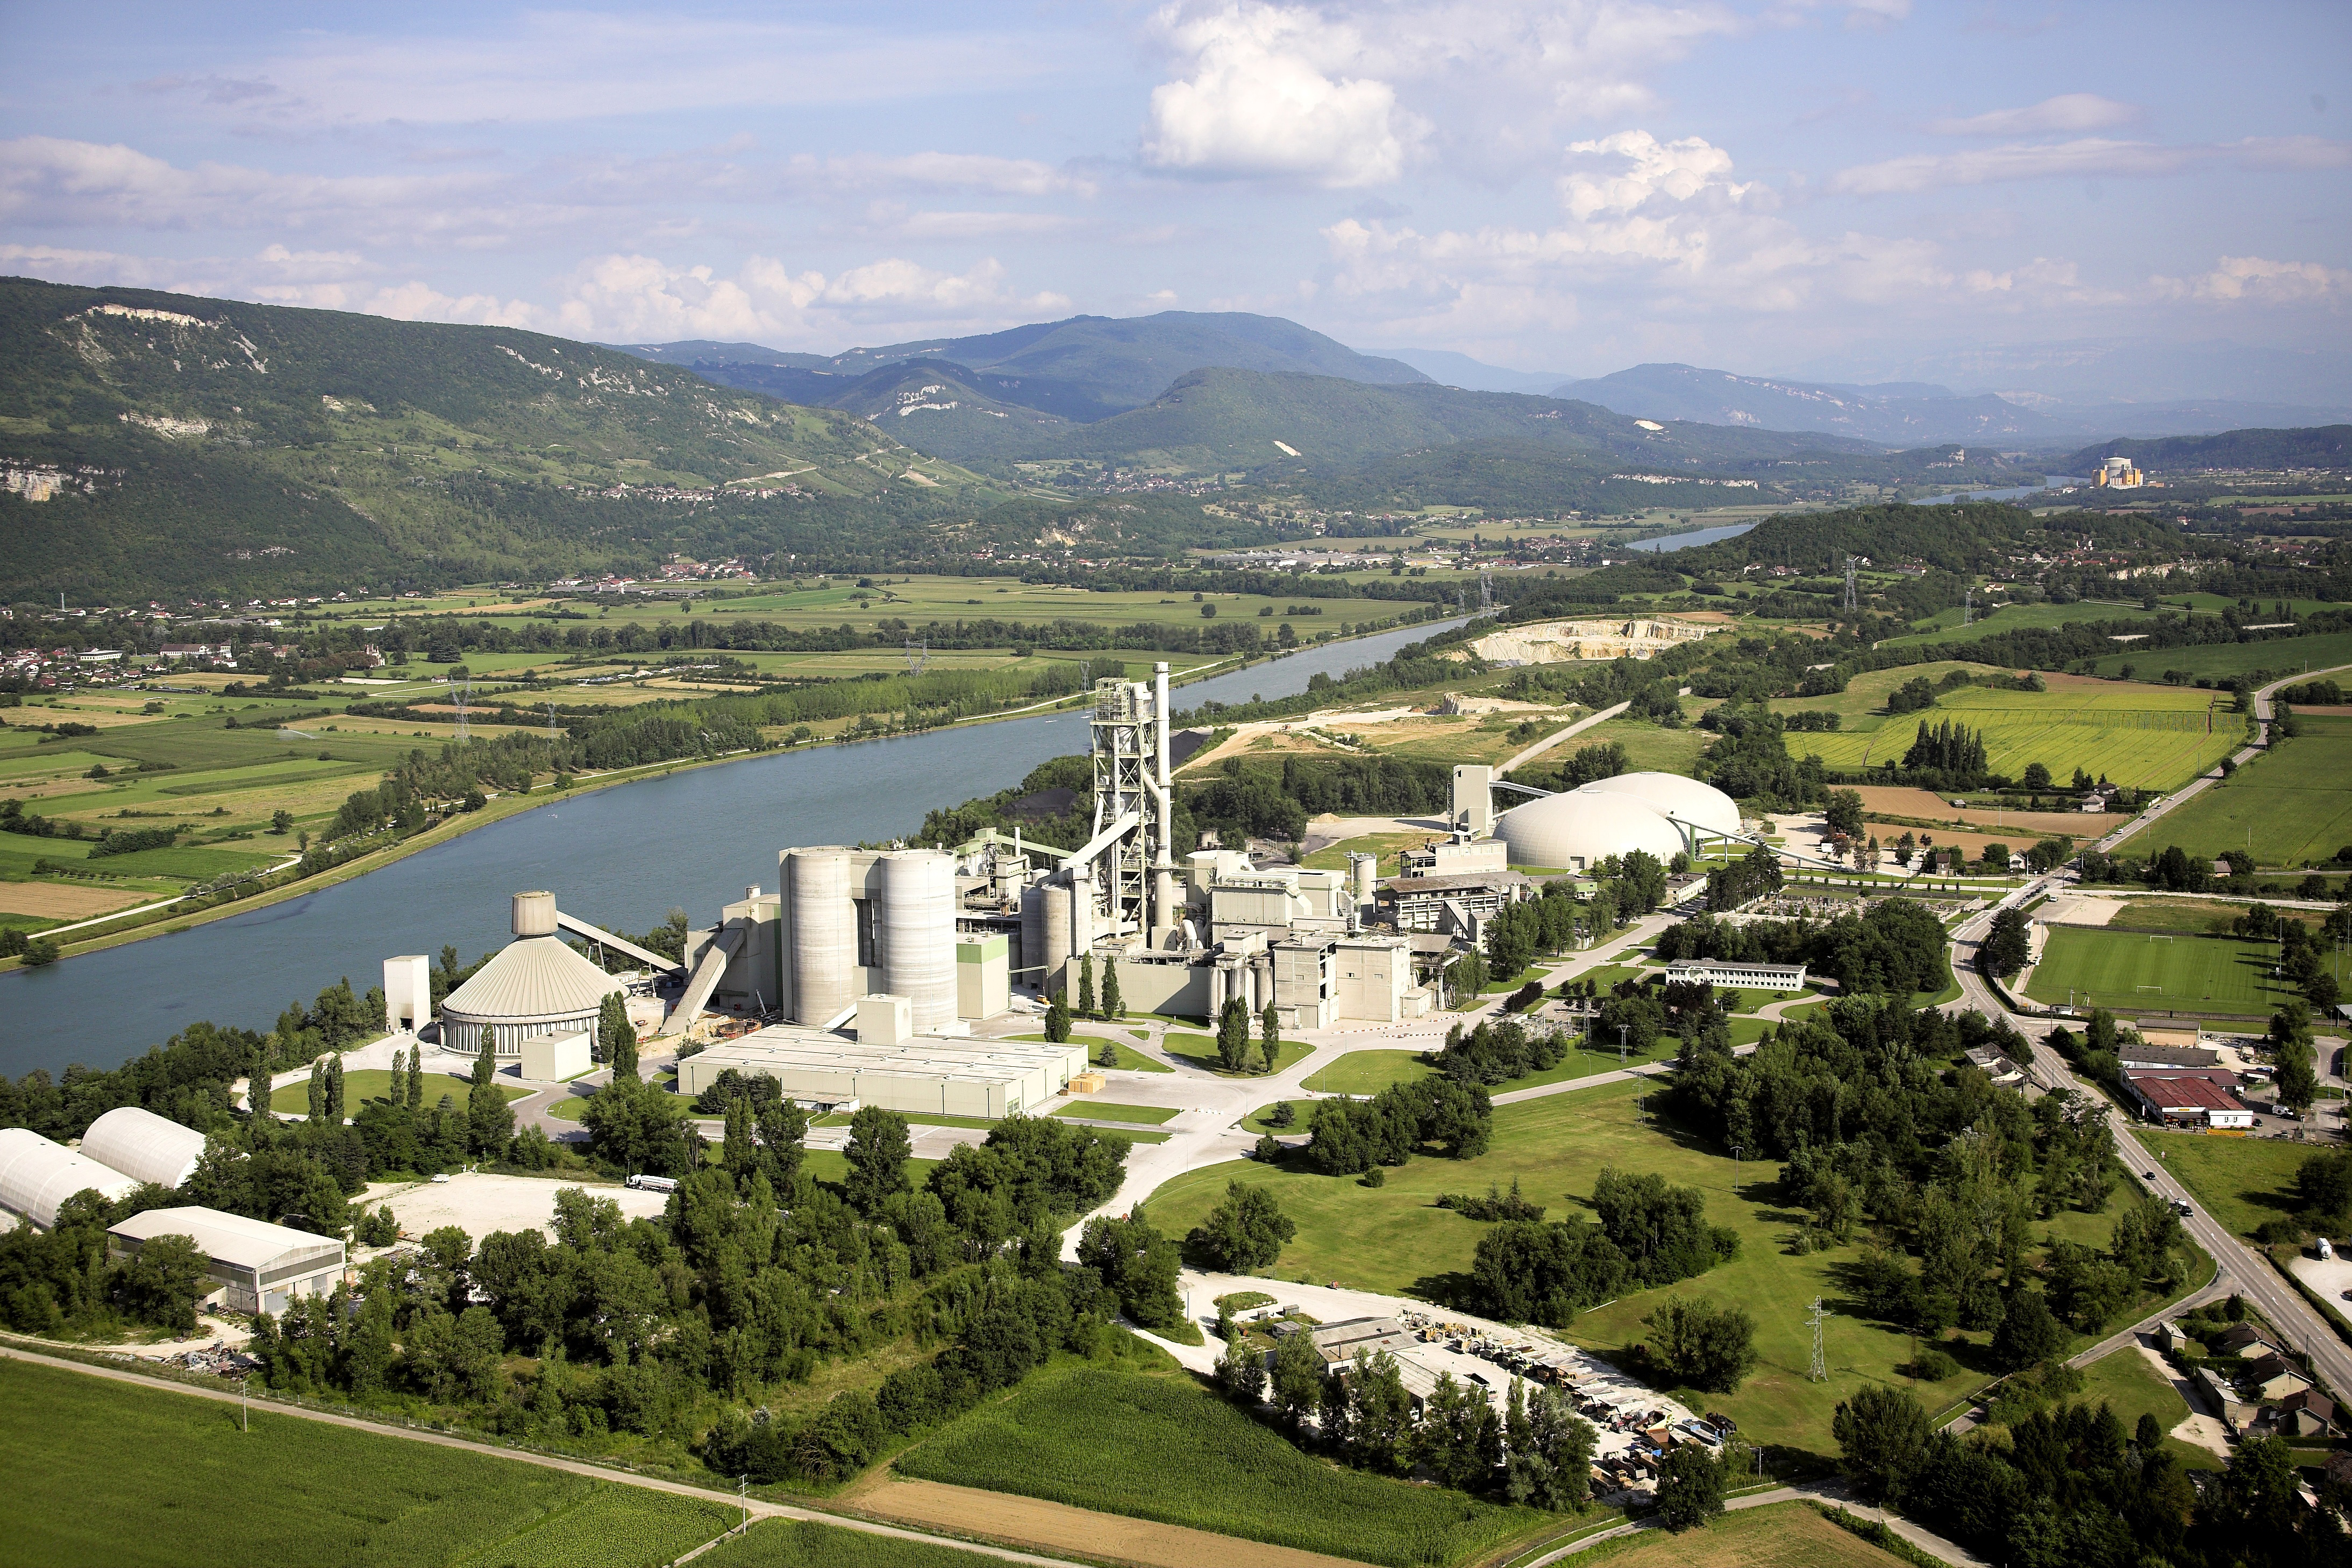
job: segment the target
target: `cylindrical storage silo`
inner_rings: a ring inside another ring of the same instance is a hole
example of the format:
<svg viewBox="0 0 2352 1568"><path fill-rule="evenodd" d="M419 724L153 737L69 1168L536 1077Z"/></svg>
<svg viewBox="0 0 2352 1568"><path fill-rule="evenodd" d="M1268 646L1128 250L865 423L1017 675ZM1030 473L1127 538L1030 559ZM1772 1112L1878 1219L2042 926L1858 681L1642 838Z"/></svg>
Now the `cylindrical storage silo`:
<svg viewBox="0 0 2352 1568"><path fill-rule="evenodd" d="M553 936L557 931L555 896L552 891L521 891L513 895L510 923L513 934L519 937Z"/></svg>
<svg viewBox="0 0 2352 1568"><path fill-rule="evenodd" d="M1351 852L1349 858L1354 900L1359 905L1372 903L1376 896L1378 858L1374 855L1361 852Z"/></svg>
<svg viewBox="0 0 2352 1568"><path fill-rule="evenodd" d="M939 850L911 849L884 855L880 864L882 965L885 992L908 998L913 1005L913 1026L919 1033L944 1026L956 1019L954 859Z"/></svg>
<svg viewBox="0 0 2352 1568"><path fill-rule="evenodd" d="M785 892L791 902L791 975L795 1020L805 1026L823 1026L853 1005L856 999L854 974L857 954L856 919L852 895L853 859L850 850L835 847L796 849L785 858Z"/></svg>
<svg viewBox="0 0 2352 1568"><path fill-rule="evenodd" d="M1040 984L1045 994L1050 998L1054 992L1064 987L1066 962L1071 950L1073 892L1066 881L1047 882L1044 889L1044 942Z"/></svg>
<svg viewBox="0 0 2352 1568"><path fill-rule="evenodd" d="M1044 965L1046 962L1045 913L1045 889L1042 885L1034 883L1022 889L1021 903L1020 951L1013 964L1015 984L1043 985Z"/></svg>

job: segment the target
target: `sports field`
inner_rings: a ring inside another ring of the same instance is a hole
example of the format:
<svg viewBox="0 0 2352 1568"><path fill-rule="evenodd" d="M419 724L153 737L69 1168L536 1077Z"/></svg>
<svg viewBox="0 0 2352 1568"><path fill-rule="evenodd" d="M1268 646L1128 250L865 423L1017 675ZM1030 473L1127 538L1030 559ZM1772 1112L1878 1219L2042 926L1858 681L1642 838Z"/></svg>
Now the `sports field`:
<svg viewBox="0 0 2352 1568"><path fill-rule="evenodd" d="M2168 790L2187 782L2242 743L2243 720L2228 711L2227 695L2185 687L2056 679L2043 693L1969 687L1941 693L1933 708L1922 711L1848 721L1839 731L1790 737L1791 751L1818 755L1832 767L1851 768L1901 760L1923 723L1933 726L1948 721L1982 733L1990 772L2016 778L2032 763L2041 762L2057 780L2069 779L2076 768L2126 787Z"/></svg>
<svg viewBox="0 0 2352 1568"><path fill-rule="evenodd" d="M736 1517L725 1501L680 1497L291 1416L262 1405L241 1432L236 1406L13 1361L0 1361L1 1461L10 1478L9 1544L0 1558L53 1568L165 1568L232 1558L276 1563L430 1568L656 1568L720 1533Z"/></svg>
<svg viewBox="0 0 2352 1568"><path fill-rule="evenodd" d="M2219 936L2166 935L2083 927L2053 927L2026 990L2030 998L2045 1003L2100 1006L2125 1012L2137 1008L2208 1008L2243 1015L2263 1015L2297 993L2291 982L2270 976L2275 945L2258 941Z"/></svg>
<svg viewBox="0 0 2352 1568"><path fill-rule="evenodd" d="M2250 849L2261 868L2290 868L2331 860L2352 837L2352 718L2306 717L2299 720L2302 732L2245 763L2227 780L2214 784L2136 837L2130 847L2136 854L2175 843L2195 858L2211 858L2229 849Z"/></svg>

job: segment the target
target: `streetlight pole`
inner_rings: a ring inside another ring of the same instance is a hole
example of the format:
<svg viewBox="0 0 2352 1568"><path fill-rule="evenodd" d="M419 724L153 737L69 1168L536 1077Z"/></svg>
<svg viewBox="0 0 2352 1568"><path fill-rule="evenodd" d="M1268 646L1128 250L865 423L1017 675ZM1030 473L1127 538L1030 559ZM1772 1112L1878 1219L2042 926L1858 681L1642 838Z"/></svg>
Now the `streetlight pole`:
<svg viewBox="0 0 2352 1568"><path fill-rule="evenodd" d="M248 1376L240 1378L240 1428L242 1433L249 1433L249 1419L247 1395Z"/></svg>
<svg viewBox="0 0 2352 1568"><path fill-rule="evenodd" d="M1735 1160L1735 1180L1733 1193L1736 1198L1738 1193L1740 1184L1739 1174L1740 1163L1745 1145L1733 1145Z"/></svg>
<svg viewBox="0 0 2352 1568"><path fill-rule="evenodd" d="M1620 1035L1620 1066L1622 1071L1624 1066L1626 1058L1628 1026L1621 1024L1619 1027Z"/></svg>

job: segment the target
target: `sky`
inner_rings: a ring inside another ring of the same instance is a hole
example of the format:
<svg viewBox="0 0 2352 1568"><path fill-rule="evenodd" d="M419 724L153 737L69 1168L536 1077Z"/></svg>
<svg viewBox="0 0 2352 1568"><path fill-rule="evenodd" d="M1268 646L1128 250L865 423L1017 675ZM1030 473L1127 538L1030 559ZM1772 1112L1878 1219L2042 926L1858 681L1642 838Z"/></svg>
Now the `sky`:
<svg viewBox="0 0 2352 1568"><path fill-rule="evenodd" d="M0 0L0 273L537 330L605 342L709 338L824 353L1084 314L1238 310L1289 317L1360 348L1448 349L1509 368L1585 375L1667 359L1753 374L2026 384L2076 342L2352 349L2352 5L2033 0L1424 0L1418 5L1213 3L525 8L508 5L37 5Z"/></svg>

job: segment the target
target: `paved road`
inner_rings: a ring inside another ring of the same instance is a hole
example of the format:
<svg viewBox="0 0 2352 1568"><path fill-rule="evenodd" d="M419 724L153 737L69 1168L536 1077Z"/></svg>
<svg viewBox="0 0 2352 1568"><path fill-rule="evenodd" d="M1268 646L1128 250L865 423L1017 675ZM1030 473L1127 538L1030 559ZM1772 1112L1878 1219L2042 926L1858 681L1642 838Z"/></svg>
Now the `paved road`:
<svg viewBox="0 0 2352 1568"><path fill-rule="evenodd" d="M258 1396L251 1403L253 1419L295 1418L571 1473L604 1481L736 1507L739 1500L715 1490L632 1473L584 1461L515 1450L439 1433L422 1431L282 1404ZM814 1521L863 1533L965 1551L996 1560L1056 1568L1068 1568L1065 1560L954 1540L868 1520L746 1498L739 1505L754 1519L773 1518ZM196 1387L122 1369L101 1367L0 1344L0 1357L227 1405L242 1403L236 1392Z"/></svg>

